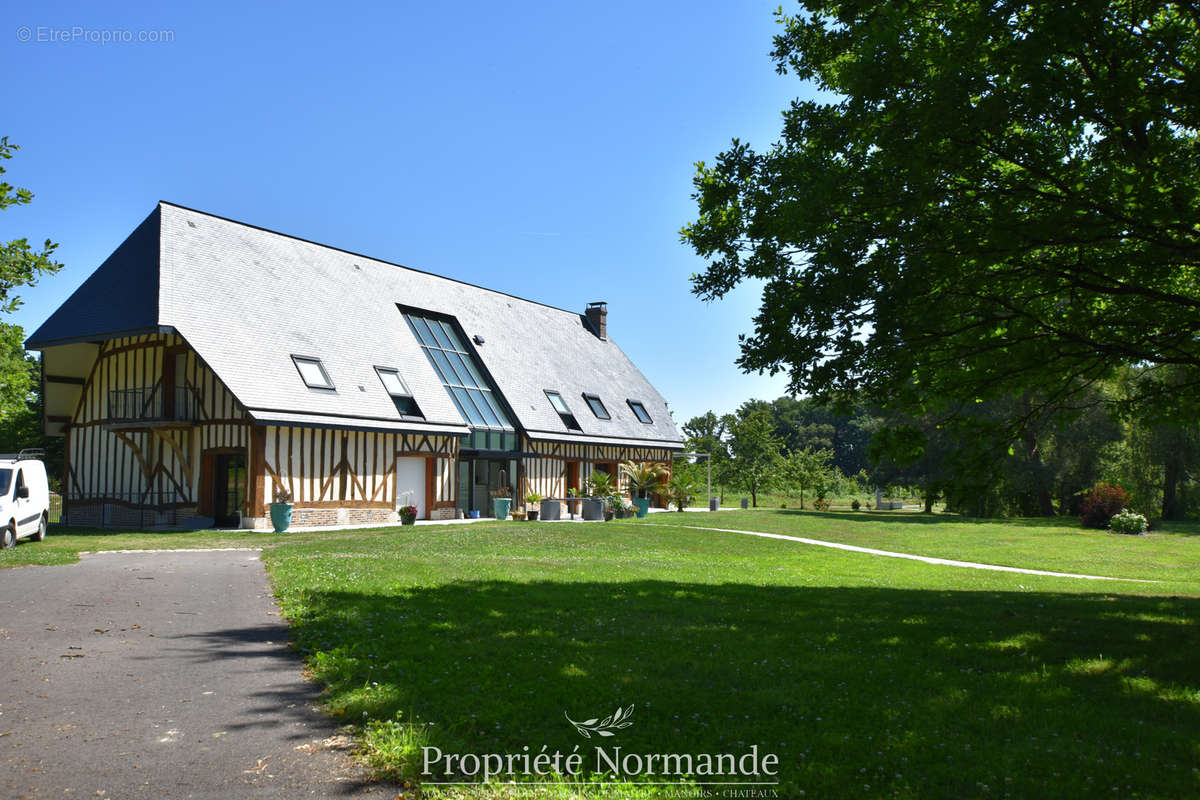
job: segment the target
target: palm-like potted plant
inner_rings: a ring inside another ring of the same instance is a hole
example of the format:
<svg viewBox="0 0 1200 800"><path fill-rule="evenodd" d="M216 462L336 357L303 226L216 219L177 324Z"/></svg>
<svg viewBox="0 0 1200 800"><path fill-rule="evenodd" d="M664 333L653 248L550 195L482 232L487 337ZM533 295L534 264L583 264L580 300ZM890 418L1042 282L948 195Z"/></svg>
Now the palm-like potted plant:
<svg viewBox="0 0 1200 800"><path fill-rule="evenodd" d="M698 482L681 474L676 474L663 486L668 499L676 505L676 510L683 513L693 498L699 493L700 489Z"/></svg>
<svg viewBox="0 0 1200 800"><path fill-rule="evenodd" d="M594 471L585 481L585 491L589 497L582 502L582 515L585 520L601 520L605 515L605 499L614 493L615 488L613 478L609 473Z"/></svg>
<svg viewBox="0 0 1200 800"><path fill-rule="evenodd" d="M632 461L625 461L620 466L620 472L625 478L634 497L633 503L637 508L637 518L645 518L649 510L650 494L660 491L662 484L666 477L667 471L663 465L646 462L637 463Z"/></svg>
<svg viewBox="0 0 1200 800"><path fill-rule="evenodd" d="M530 492L525 495L526 511L527 520L536 521L539 514L538 505L543 497L537 492Z"/></svg>
<svg viewBox="0 0 1200 800"><path fill-rule="evenodd" d="M273 493L274 502L270 504L270 515L275 532L280 533L285 532L289 527L292 520L293 510L292 496L290 492L278 486Z"/></svg>

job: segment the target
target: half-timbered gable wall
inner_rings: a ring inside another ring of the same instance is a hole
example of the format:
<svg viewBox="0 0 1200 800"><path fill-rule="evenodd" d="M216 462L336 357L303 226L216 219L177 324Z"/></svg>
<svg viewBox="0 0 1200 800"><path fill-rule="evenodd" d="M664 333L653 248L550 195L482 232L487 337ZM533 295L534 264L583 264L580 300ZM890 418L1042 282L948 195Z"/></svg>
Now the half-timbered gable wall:
<svg viewBox="0 0 1200 800"><path fill-rule="evenodd" d="M70 520L77 523L103 522L89 518L100 513L96 501L123 506L149 507L163 511L196 506L200 487L199 462L202 451L247 447L249 418L233 396L182 339L173 335L147 335L114 339L103 342L69 424L65 480Z"/></svg>

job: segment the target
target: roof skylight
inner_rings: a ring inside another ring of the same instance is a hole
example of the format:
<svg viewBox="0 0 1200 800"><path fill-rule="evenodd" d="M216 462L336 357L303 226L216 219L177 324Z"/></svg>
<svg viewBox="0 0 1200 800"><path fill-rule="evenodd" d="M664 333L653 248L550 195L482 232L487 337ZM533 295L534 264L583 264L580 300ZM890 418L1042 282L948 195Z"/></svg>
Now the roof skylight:
<svg viewBox="0 0 1200 800"><path fill-rule="evenodd" d="M325 390L335 390L335 386L320 359L314 357L295 355L291 355L292 359L303 381L309 388Z"/></svg>
<svg viewBox="0 0 1200 800"><path fill-rule="evenodd" d="M581 427L558 391L544 390L551 404L559 415L566 427L573 430L582 431Z"/></svg>
<svg viewBox="0 0 1200 800"><path fill-rule="evenodd" d="M385 389L391 397L398 412L404 416L424 417L407 385L400 376L398 369L375 366L375 369Z"/></svg>
<svg viewBox="0 0 1200 800"><path fill-rule="evenodd" d="M607 420L611 419L609 413L598 395L585 393L584 392L583 397L594 414L598 419Z"/></svg>
<svg viewBox="0 0 1200 800"><path fill-rule="evenodd" d="M640 401L630 399L626 401L634 414L641 423L648 424L652 424L652 419L645 408L644 404Z"/></svg>

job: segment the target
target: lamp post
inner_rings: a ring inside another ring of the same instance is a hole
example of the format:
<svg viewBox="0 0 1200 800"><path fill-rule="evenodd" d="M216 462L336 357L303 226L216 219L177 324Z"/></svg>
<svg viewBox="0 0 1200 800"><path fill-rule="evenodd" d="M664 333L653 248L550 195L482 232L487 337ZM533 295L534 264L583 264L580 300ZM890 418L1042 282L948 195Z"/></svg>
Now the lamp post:
<svg viewBox="0 0 1200 800"><path fill-rule="evenodd" d="M679 453L679 456L688 458L689 463L695 463L696 459L703 458L706 460L706 474L707 480L706 493L707 507L712 511L711 498L712 500L711 483L711 453L687 452Z"/></svg>

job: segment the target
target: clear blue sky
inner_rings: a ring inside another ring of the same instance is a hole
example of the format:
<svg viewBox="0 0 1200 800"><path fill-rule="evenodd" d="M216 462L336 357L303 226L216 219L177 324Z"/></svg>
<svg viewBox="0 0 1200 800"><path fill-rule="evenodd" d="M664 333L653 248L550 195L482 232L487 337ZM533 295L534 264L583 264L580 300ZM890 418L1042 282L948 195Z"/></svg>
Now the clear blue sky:
<svg viewBox="0 0 1200 800"><path fill-rule="evenodd" d="M791 76L776 76L769 56L777 0L670 2L396 3L370 8L324 3L211 3L188 8L167 3L9 3L0 32L7 116L1 132L23 148L7 165L9 182L36 192L34 204L0 213L0 237L58 240L63 273L21 293L26 303L13 320L32 332L162 199L574 310L595 299L609 302L609 332L667 398L679 423L708 409L727 412L749 397L774 398L783 392L784 378L741 374L735 366L737 333L749 330L758 289L744 289L721 303L705 304L689 293L688 277L704 266L677 233L695 214L690 194L695 160L711 160L736 136L762 147L778 138L781 110L805 88ZM94 41L114 30L174 40L155 43Z"/></svg>

